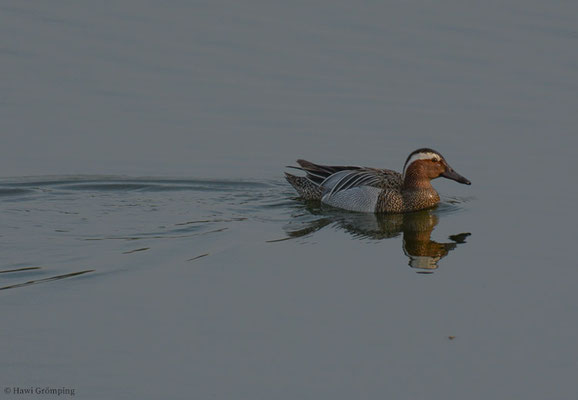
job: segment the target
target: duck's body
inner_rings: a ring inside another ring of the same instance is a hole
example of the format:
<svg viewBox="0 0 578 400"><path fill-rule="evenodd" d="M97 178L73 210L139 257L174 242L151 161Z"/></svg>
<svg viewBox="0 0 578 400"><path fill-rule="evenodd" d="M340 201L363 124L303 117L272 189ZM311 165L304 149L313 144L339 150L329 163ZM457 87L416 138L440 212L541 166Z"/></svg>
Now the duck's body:
<svg viewBox="0 0 578 400"><path fill-rule="evenodd" d="M318 200L328 205L352 211L380 213L401 213L425 209L433 207L439 203L440 197L431 184L430 180L442 176L469 185L469 181L454 171L439 153L431 149L424 148L412 152L406 161L402 174L391 170L349 166L327 166L315 164L304 160L298 160L299 167L293 167L307 172L305 178L286 173L286 178L302 197L308 200Z"/></svg>

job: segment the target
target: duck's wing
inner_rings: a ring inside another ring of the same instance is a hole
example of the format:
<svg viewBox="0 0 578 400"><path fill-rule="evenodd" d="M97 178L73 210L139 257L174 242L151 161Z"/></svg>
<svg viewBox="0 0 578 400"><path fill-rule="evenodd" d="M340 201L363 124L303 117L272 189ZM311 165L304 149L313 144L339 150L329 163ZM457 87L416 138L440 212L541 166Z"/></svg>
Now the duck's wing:
<svg viewBox="0 0 578 400"><path fill-rule="evenodd" d="M334 173L327 178L321 183L322 195L322 202L329 205L353 211L370 212L375 212L376 207L379 197L384 190L399 189L401 186L401 175L394 171L365 168L361 168L356 170L345 170Z"/></svg>
<svg viewBox="0 0 578 400"><path fill-rule="evenodd" d="M338 192L349 190L353 188L367 186L382 189L397 189L401 188L402 180L401 174L391 170L368 168L360 168L353 170L344 170L333 173L320 183L323 190L323 195L332 195Z"/></svg>
<svg viewBox="0 0 578 400"><path fill-rule="evenodd" d="M313 163L306 160L301 159L297 160L299 167L295 166L288 166L288 168L298 169L306 172L306 178L315 183L319 185L327 178L336 173L342 171L352 171L362 169L361 167L353 166L330 166L318 164Z"/></svg>

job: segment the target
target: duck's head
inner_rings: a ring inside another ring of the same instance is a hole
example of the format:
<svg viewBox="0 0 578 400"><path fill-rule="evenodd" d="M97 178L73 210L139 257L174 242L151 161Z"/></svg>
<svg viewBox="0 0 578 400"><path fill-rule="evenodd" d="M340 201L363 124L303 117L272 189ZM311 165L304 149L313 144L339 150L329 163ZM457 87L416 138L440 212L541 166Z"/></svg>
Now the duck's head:
<svg viewBox="0 0 578 400"><path fill-rule="evenodd" d="M412 181L426 180L428 181L440 177L444 177L458 182L464 184L471 185L470 181L456 172L446 161L440 153L432 149L426 148L421 148L411 153L404 164L403 175L404 180L409 177Z"/></svg>

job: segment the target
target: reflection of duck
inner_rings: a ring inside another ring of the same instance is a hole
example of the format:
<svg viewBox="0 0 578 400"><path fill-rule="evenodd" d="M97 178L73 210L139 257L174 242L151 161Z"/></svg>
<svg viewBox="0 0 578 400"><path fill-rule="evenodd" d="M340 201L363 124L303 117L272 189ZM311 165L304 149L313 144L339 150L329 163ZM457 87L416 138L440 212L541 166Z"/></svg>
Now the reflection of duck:
<svg viewBox="0 0 578 400"><path fill-rule="evenodd" d="M298 160L299 167L290 167L306 171L306 176L302 177L286 174L286 179L305 200L319 200L325 204L339 208L354 211L376 213L399 213L415 211L433 207L439 203L440 199L438 194L432 186L430 181L441 176L470 186L471 182L453 170L440 153L432 149L422 148L411 153L406 160L402 174L391 170L348 166L328 166L315 164L304 160Z"/></svg>
<svg viewBox="0 0 578 400"><path fill-rule="evenodd" d="M403 247L404 253L410 258L409 265L414 268L425 269L429 270L438 268L437 263L451 251L455 249L459 243L465 243L465 240L471 233L463 233L450 236L451 242L441 243L431 240L431 234L438 221L438 216L429 212L420 212L405 215L405 217L411 217L405 220L403 226Z"/></svg>
<svg viewBox="0 0 578 400"><path fill-rule="evenodd" d="M431 209L413 213L388 215L336 212L307 223L305 227L298 229L286 229L288 236L293 238L306 236L330 224L344 230L357 238L366 238L378 240L396 237L403 233L403 251L409 259L409 265L413 268L419 269L421 273L431 272L438 267L438 262L456 248L458 244L464 243L470 233L463 233L450 236L451 242L441 243L431 240L431 234L440 219ZM317 207L307 207L314 214L319 214L321 210Z"/></svg>

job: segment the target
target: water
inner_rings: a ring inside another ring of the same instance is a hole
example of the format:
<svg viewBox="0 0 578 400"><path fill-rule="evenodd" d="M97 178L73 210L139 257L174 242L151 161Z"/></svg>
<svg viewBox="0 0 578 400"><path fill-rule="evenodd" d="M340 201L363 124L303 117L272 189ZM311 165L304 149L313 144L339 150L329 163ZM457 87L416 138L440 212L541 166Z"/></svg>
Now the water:
<svg viewBox="0 0 578 400"><path fill-rule="evenodd" d="M2 315L0 385L4 388L74 388L78 398L312 398L490 398L565 399L575 397L578 353L572 343L578 334L575 247L576 206L575 163L578 92L577 5L573 2L514 1L509 3L391 2L387 4L214 2L117 2L113 5L60 0L52 3L4 1L0 7L1 42L0 153L0 311ZM410 151L425 146L439 150L456 170L472 181L472 187L441 179L433 183L443 197L438 209L403 216L383 217L343 212L300 201L281 174L297 157L328 164L356 164L400 170ZM6 398L27 396L3 392Z"/></svg>

